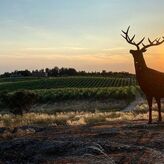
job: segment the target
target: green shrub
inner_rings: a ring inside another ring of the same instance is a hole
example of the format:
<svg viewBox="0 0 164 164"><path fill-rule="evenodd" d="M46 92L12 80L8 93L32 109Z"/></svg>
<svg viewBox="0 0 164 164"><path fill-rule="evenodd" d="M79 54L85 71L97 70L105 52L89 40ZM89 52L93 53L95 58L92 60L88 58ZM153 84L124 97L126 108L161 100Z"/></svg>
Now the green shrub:
<svg viewBox="0 0 164 164"><path fill-rule="evenodd" d="M19 91L12 93L5 93L1 95L1 99L2 103L3 103L10 108L10 112L14 114L18 114L22 115L24 111L25 112L29 112L32 106L37 99L38 95L35 93L30 91L22 90L24 91Z"/></svg>

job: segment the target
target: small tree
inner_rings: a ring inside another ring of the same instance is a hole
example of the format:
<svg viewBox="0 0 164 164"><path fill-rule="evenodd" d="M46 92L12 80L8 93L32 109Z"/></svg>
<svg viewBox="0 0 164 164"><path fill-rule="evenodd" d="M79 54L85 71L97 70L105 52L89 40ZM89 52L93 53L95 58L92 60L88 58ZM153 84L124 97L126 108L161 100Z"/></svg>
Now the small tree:
<svg viewBox="0 0 164 164"><path fill-rule="evenodd" d="M29 112L33 104L36 102L37 98L38 97L36 93L29 91L25 91L25 90L23 91L18 91L11 94L6 94L2 95L2 102L3 102L10 108L10 112L14 114L18 114L22 115L25 112Z"/></svg>

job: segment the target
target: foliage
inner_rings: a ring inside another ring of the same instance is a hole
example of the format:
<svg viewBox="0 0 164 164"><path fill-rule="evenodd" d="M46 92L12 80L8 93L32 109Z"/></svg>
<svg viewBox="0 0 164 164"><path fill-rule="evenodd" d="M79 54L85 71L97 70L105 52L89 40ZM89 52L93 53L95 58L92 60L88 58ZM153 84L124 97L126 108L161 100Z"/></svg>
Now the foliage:
<svg viewBox="0 0 164 164"><path fill-rule="evenodd" d="M98 77L60 77L56 78L24 78L16 79L15 81L11 81L11 79L1 79L0 84L0 91L4 94L0 94L0 106L7 106L15 110L17 109L19 111L11 111L14 113L22 113L23 107L17 107L25 105L32 102L29 97L24 100L24 97L28 96L32 93L36 96L32 95L33 99L37 96L38 97L37 102L40 103L51 103L60 101L71 100L84 100L88 99L93 100L98 99L102 100L107 99L124 99L130 101L134 99L138 90L140 93L140 89L136 86L136 82L135 78L120 78ZM24 106L24 110L26 111L30 110L25 108ZM30 90L28 91L21 91L23 90Z"/></svg>
<svg viewBox="0 0 164 164"><path fill-rule="evenodd" d="M8 73L10 72L5 72L5 73L0 75L0 77L6 78L9 77L31 77L29 76L36 77L43 77L48 76L48 77L71 76L102 76L118 77L134 77L135 75L128 72L113 72L111 71L107 72L106 70L102 70L102 72L93 72L77 71L76 69L72 68L66 68L62 67L62 68L55 67L51 69L49 68L37 70L38 69L30 71L28 70L15 70L14 72Z"/></svg>
<svg viewBox="0 0 164 164"><path fill-rule="evenodd" d="M22 115L24 111L25 112L29 112L29 111L33 104L36 100L37 98L37 94L33 92L29 91L16 91L18 92L10 93L2 93L1 96L1 101L5 104L10 108L10 112L14 114L18 114Z"/></svg>
<svg viewBox="0 0 164 164"><path fill-rule="evenodd" d="M117 87L132 86L136 85L136 81L135 78L122 78L96 77L59 77L57 78L32 78L34 79L29 78L25 78L18 80L18 79L13 82L10 78L7 82L7 79L0 82L0 91L8 91L8 92L25 89L28 90L43 89L47 89L56 88L54 89L61 88L97 88L102 87L100 88L111 87Z"/></svg>
<svg viewBox="0 0 164 164"><path fill-rule="evenodd" d="M51 89L44 89L29 91L18 91L1 94L0 97L1 101L6 104L10 104L10 108L12 106L22 106L33 102L30 102L34 99L35 101L37 96L37 102L40 103L52 103L60 101L71 100L89 100L87 99L93 100L100 99L98 100L113 99L122 99L130 101L135 99L136 93L140 91L138 87L131 86L129 87L121 87L101 88L71 88Z"/></svg>
<svg viewBox="0 0 164 164"><path fill-rule="evenodd" d="M130 87L121 87L113 88L115 87L107 88L74 88L56 89L49 89L35 90L35 93L37 93L39 98L38 101L43 103L60 101L67 100L72 100L91 99L121 99L130 100L134 99L137 91L137 88L132 86Z"/></svg>

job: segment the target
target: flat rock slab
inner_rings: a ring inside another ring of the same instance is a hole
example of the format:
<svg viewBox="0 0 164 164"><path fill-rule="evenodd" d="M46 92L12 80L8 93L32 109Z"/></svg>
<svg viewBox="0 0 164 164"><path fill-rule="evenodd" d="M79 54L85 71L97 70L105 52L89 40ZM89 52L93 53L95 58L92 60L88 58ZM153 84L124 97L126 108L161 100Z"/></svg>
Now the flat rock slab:
<svg viewBox="0 0 164 164"><path fill-rule="evenodd" d="M31 126L19 127L12 129L6 129L4 128L0 129L0 163L10 163L14 164L19 163L55 163L59 164L74 163L102 163L106 164L115 163L119 164L126 163L146 163L154 164L156 163L160 164L164 163L164 124L156 124L148 125L143 121L135 121L131 122L122 121L118 122L110 122L107 124L102 124L82 126L57 126L51 127ZM4 135L7 133L9 135Z"/></svg>

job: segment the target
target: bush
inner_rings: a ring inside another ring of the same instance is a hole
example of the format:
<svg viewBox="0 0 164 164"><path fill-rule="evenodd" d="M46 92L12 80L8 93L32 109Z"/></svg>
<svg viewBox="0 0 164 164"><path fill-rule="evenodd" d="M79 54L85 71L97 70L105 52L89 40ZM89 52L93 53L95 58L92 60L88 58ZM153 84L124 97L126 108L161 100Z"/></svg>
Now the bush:
<svg viewBox="0 0 164 164"><path fill-rule="evenodd" d="M37 95L36 93L29 91L25 91L26 90L22 91L18 91L13 93L5 93L1 95L1 101L5 104L10 108L10 112L14 114L18 114L22 115L25 112L29 112L32 106L35 102L36 101L38 96Z"/></svg>

